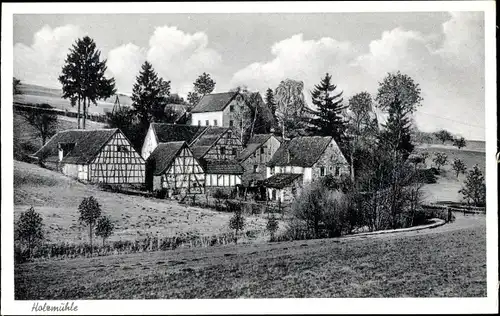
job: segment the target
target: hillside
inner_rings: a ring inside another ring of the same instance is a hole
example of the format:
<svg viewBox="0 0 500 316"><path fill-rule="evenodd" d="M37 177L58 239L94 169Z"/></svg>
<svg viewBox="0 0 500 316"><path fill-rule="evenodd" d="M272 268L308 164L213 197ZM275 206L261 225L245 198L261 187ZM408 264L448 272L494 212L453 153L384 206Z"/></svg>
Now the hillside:
<svg viewBox="0 0 500 316"><path fill-rule="evenodd" d="M70 101L65 99L61 98L62 90L35 85L22 83L20 87L22 94L18 95L14 95L14 102L17 102L25 104L47 103L56 108L76 112L77 108L71 106ZM97 106L91 105L88 109L91 114L93 113L102 114L112 110L116 96L113 96L109 98L98 102ZM128 106L132 104L130 97L121 93L118 93L120 104L124 106Z"/></svg>
<svg viewBox="0 0 500 316"><path fill-rule="evenodd" d="M182 233L189 233L201 235L213 235L229 231L228 224L231 213L223 213L200 208L183 206L171 201L101 191L97 185L87 185L71 179L61 174L35 165L22 162L14 161L14 208L15 216L33 206L42 216L46 225L46 230L48 241L57 241L78 242L87 241L88 231L78 224L78 206L84 197L94 196L100 204L105 215L109 215L115 223L116 229L115 233L109 240L134 240L149 234L154 234L158 232L163 236L172 236ZM248 216L246 230L262 232L255 238L260 239L268 238L265 232L266 220L264 216Z"/></svg>
<svg viewBox="0 0 500 316"><path fill-rule="evenodd" d="M38 135L37 130L26 121L21 115L14 113L13 115L14 159L19 160L27 159L26 157L36 152L42 145L42 139ZM58 131L77 128L77 119L64 116L58 116L57 132ZM87 129L95 129L104 128L106 124L91 121L87 121Z"/></svg>

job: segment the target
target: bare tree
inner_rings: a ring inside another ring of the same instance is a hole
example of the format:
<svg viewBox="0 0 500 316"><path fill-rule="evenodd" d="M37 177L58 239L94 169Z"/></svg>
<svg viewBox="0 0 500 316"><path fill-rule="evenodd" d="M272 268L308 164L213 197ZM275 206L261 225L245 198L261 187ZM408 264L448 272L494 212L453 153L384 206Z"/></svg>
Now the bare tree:
<svg viewBox="0 0 500 316"><path fill-rule="evenodd" d="M17 113L21 115L30 125L36 129L38 135L42 140L42 144L45 145L47 139L54 135L57 131L58 118L56 114L50 112L53 108L47 104L38 104L28 110L18 110Z"/></svg>

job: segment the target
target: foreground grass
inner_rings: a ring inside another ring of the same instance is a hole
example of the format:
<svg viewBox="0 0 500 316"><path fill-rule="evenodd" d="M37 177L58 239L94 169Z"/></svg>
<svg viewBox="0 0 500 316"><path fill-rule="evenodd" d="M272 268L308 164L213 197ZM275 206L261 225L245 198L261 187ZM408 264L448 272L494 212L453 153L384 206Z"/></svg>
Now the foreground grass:
<svg viewBox="0 0 500 316"><path fill-rule="evenodd" d="M180 249L176 251L95 258L22 264L15 267L15 299L121 299L206 298L351 297L459 297L486 296L486 273L485 228L483 220L481 225L470 228L451 230L434 230L421 234L352 240L317 240L256 245L228 246L199 249Z"/></svg>

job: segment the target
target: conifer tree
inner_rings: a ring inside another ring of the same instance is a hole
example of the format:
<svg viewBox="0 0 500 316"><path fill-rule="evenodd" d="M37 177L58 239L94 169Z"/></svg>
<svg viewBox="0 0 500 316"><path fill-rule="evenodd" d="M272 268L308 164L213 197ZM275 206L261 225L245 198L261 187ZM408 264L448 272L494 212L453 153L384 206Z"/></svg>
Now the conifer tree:
<svg viewBox="0 0 500 316"><path fill-rule="evenodd" d="M311 126L310 131L317 135L328 136L332 136L339 145L343 144L346 127L346 123L341 114L343 110L347 107L342 104L343 100L342 96L342 92L335 94L336 86L331 81L332 76L327 73L319 85L316 85L314 91L312 91L312 102L316 107L318 109L314 111L314 116L310 121Z"/></svg>
<svg viewBox="0 0 500 316"><path fill-rule="evenodd" d="M116 93L114 78L106 78L104 75L107 69L106 64L106 60L100 61L100 51L96 49L96 44L90 37L86 36L81 39L78 39L72 47L65 61L59 80L62 85L63 93L62 97L70 100L72 106L78 103L78 128L80 128L80 113L83 112L83 130L86 126L87 109L91 102L97 106L97 100L106 99ZM83 102L83 109L81 110L81 102Z"/></svg>
<svg viewBox="0 0 500 316"><path fill-rule="evenodd" d="M164 117L165 109L167 102L167 98L170 94L170 81L165 81L161 78L157 74L150 63L146 61L142 66L139 74L136 78L136 82L133 87L133 93L131 98L133 102L132 105L134 109L133 112L137 117L139 121L143 126L147 126L149 123L161 121Z"/></svg>

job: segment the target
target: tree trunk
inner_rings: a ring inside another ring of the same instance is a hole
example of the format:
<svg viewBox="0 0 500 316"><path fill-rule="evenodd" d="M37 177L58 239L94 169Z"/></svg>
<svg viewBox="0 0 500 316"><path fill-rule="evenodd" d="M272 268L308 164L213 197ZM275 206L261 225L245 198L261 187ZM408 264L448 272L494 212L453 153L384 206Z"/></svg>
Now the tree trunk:
<svg viewBox="0 0 500 316"><path fill-rule="evenodd" d="M91 258L93 253L92 237L92 225L89 225L90 229L89 235L90 241L90 252Z"/></svg>
<svg viewBox="0 0 500 316"><path fill-rule="evenodd" d="M88 98L84 97L83 108L83 129L86 129L86 124L87 108L86 99Z"/></svg>
<svg viewBox="0 0 500 316"><path fill-rule="evenodd" d="M351 157L350 161L351 167L351 180L353 184L355 180L354 167L354 150L355 149L351 150Z"/></svg>
<svg viewBox="0 0 500 316"><path fill-rule="evenodd" d="M78 96L78 110L77 114L78 128L79 130L81 127L81 122L80 124L81 117L81 113L80 96Z"/></svg>

